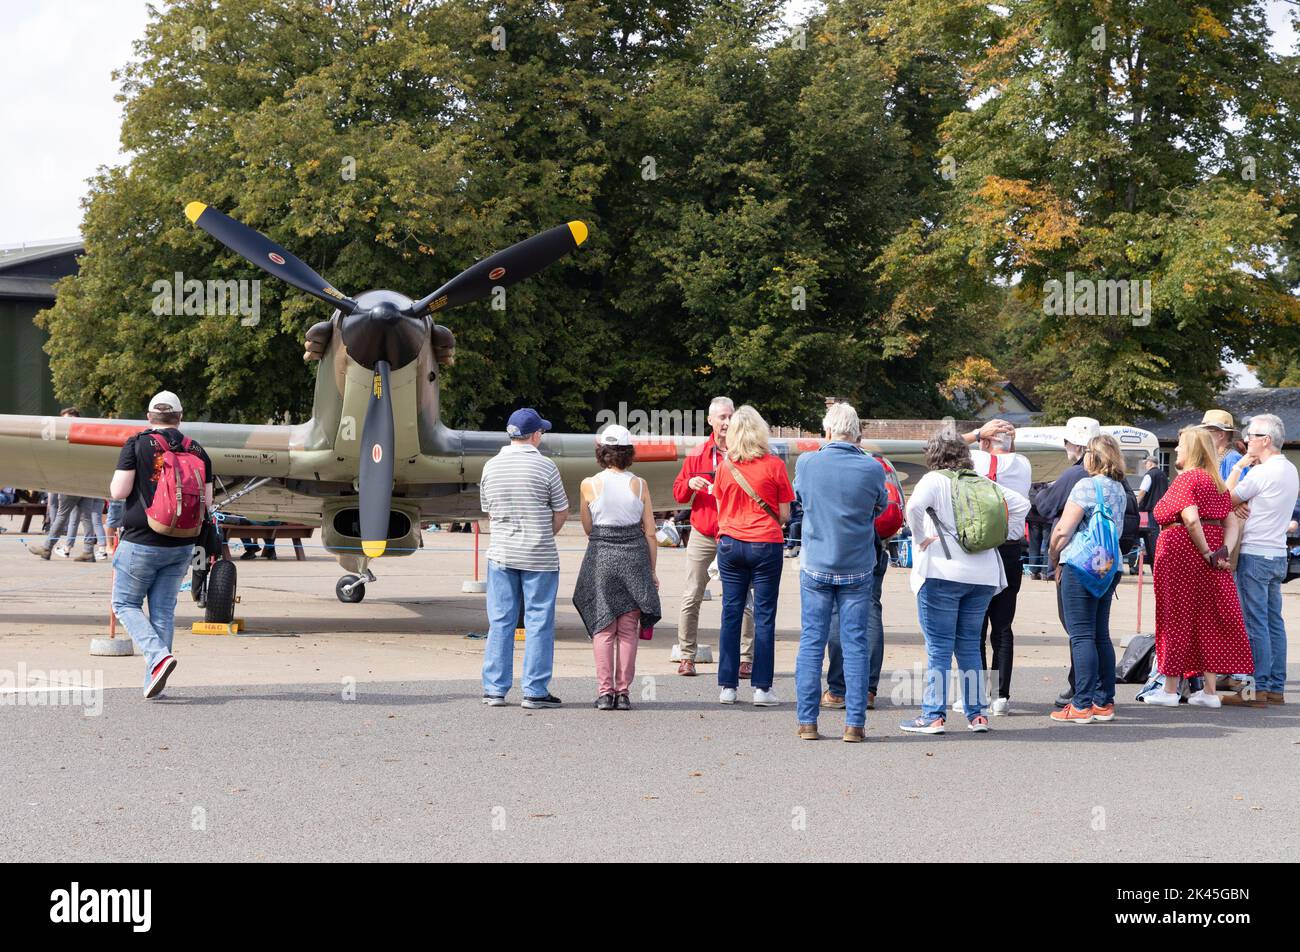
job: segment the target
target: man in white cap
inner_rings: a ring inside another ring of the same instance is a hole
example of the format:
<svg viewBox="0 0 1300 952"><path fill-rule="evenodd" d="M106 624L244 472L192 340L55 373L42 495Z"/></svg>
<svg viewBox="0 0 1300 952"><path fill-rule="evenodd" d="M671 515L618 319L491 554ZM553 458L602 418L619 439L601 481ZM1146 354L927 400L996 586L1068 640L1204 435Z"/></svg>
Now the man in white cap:
<svg viewBox="0 0 1300 952"><path fill-rule="evenodd" d="M144 698L157 698L177 664L172 652L175 607L179 588L213 497L212 466L209 457L199 444L183 436L179 429L183 411L180 399L171 391L161 391L148 402L147 417L150 427L125 441L110 485L110 498L126 501L121 540L113 557L115 575L111 602L114 613L144 656L146 664ZM160 482L170 488L165 498L154 498ZM171 518L160 518L169 507ZM148 615L142 608L148 599Z"/></svg>
<svg viewBox="0 0 1300 952"><path fill-rule="evenodd" d="M1083 463L1083 458L1088 442L1101 434L1099 420L1087 417L1072 417L1067 421L1064 437L1064 451L1071 464L1054 482L1039 493L1034 502L1034 506L1042 517L1049 522L1048 535L1052 533L1063 512L1066 503L1075 484L1088 476ZM1069 688L1057 698L1057 706L1061 708L1072 701L1074 694L1074 674L1072 664L1068 677ZM1057 593L1058 613L1063 629L1065 626L1064 612L1058 586Z"/></svg>

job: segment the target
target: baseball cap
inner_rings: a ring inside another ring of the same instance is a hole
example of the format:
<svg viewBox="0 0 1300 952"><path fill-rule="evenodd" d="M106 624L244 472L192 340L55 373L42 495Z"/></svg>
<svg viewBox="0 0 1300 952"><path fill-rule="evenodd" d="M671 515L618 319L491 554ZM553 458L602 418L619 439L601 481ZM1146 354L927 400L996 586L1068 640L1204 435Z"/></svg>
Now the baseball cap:
<svg viewBox="0 0 1300 952"><path fill-rule="evenodd" d="M147 412L170 413L182 413L182 405L179 397L171 391L160 391L151 398L148 404Z"/></svg>
<svg viewBox="0 0 1300 952"><path fill-rule="evenodd" d="M1226 411L1215 409L1206 411L1199 426L1203 428L1212 428L1233 433L1236 429L1232 415Z"/></svg>
<svg viewBox="0 0 1300 952"><path fill-rule="evenodd" d="M613 424L606 427L597 437L598 445L615 446L632 446L631 432L624 426Z"/></svg>
<svg viewBox="0 0 1300 952"><path fill-rule="evenodd" d="M1087 446L1090 440L1101 435L1100 424L1096 419L1087 417L1072 417L1067 422L1064 435L1066 441L1079 446Z"/></svg>
<svg viewBox="0 0 1300 952"><path fill-rule="evenodd" d="M538 431L546 432L551 430L552 424L543 418L532 408L522 408L515 411L509 418L506 430L508 435L512 438L519 439Z"/></svg>

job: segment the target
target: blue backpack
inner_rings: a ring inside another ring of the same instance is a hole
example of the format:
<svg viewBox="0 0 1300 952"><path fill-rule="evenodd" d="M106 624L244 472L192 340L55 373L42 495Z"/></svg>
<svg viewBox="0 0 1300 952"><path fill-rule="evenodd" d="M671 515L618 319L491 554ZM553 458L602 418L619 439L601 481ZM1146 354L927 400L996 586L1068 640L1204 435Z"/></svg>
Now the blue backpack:
<svg viewBox="0 0 1300 952"><path fill-rule="evenodd" d="M1061 561L1074 568L1085 587L1095 597L1103 597L1118 571L1121 557L1118 530L1107 505L1101 488L1100 477L1093 477L1097 505L1084 527L1076 532L1062 554Z"/></svg>

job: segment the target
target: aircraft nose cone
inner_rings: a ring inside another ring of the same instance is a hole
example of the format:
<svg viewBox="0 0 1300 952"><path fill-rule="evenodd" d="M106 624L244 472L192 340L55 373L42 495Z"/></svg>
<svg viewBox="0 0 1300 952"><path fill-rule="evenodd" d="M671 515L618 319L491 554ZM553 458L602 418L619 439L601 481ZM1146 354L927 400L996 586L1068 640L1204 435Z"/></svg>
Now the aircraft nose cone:
<svg viewBox="0 0 1300 952"><path fill-rule="evenodd" d="M390 326L396 325L402 316L395 303L385 301L375 305L369 310L369 315L372 320Z"/></svg>

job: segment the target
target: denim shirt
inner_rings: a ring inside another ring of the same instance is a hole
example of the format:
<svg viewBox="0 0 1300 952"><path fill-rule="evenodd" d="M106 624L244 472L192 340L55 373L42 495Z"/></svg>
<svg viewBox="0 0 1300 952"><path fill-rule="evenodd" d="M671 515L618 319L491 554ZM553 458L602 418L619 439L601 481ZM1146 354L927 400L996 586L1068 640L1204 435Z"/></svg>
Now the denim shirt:
<svg viewBox="0 0 1300 952"><path fill-rule="evenodd" d="M816 452L800 455L796 460L795 494L803 510L800 558L801 570L816 576L835 579L839 584L848 584L845 580L869 576L875 568L877 552L874 519L888 503L883 466L854 444L835 440Z"/></svg>

